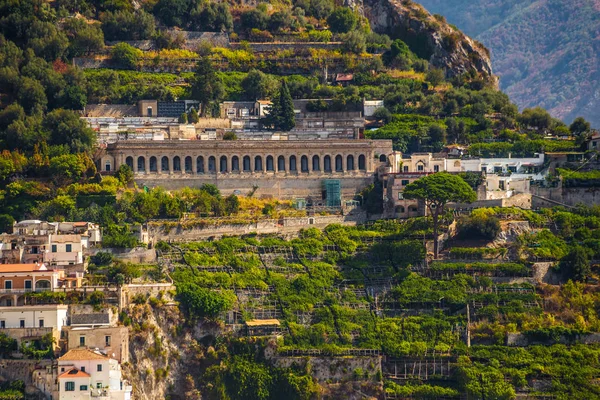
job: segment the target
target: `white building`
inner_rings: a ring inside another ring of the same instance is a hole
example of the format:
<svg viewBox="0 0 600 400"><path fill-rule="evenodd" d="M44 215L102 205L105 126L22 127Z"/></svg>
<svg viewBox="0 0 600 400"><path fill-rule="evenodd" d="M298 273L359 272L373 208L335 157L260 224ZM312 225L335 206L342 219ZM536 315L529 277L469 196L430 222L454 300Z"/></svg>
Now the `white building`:
<svg viewBox="0 0 600 400"><path fill-rule="evenodd" d="M122 380L121 367L117 360L108 357L97 351L82 348L69 350L66 354L58 359L58 400L78 400L94 398L100 400L130 400L132 388L128 383Z"/></svg>
<svg viewBox="0 0 600 400"><path fill-rule="evenodd" d="M384 108L384 101L382 100L364 100L363 103L363 114L365 118L367 118L373 116L375 111L380 108Z"/></svg>
<svg viewBox="0 0 600 400"><path fill-rule="evenodd" d="M0 329L29 328L42 328L44 327L55 328L60 332L63 327L67 325L67 315L68 305L41 305L13 307L0 307Z"/></svg>

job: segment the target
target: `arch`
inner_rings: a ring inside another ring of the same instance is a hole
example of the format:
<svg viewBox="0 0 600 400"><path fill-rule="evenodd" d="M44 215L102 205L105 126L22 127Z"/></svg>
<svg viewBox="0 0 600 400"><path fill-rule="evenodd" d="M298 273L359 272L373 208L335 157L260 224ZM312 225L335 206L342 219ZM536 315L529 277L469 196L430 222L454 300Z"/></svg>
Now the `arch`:
<svg viewBox="0 0 600 400"><path fill-rule="evenodd" d="M347 156L346 169L347 171L351 171L355 169L354 162L354 157L353 155L349 155Z"/></svg>
<svg viewBox="0 0 600 400"><path fill-rule="evenodd" d="M312 158L312 170L315 171L320 171L320 159L318 155L314 155Z"/></svg>
<svg viewBox="0 0 600 400"><path fill-rule="evenodd" d="M454 163L454 167L461 167L461 162L458 160L457 159Z"/></svg>
<svg viewBox="0 0 600 400"><path fill-rule="evenodd" d="M408 206L408 211L411 212L417 212L418 210L417 206L415 205L412 205Z"/></svg>
<svg viewBox="0 0 600 400"><path fill-rule="evenodd" d="M145 157L141 156L137 158L137 170L140 172L145 172L146 168L146 162Z"/></svg>
<svg viewBox="0 0 600 400"><path fill-rule="evenodd" d="M51 288L51 284L49 280L41 279L42 280L37 280L35 284L35 289L36 291L40 290L44 291L45 290L50 290Z"/></svg>
<svg viewBox="0 0 600 400"><path fill-rule="evenodd" d="M330 172L332 171L331 164L331 156L327 155L324 158L324 167L323 167L325 172Z"/></svg>
<svg viewBox="0 0 600 400"><path fill-rule="evenodd" d="M179 156L175 156L173 159L173 170L177 172L181 172L181 161Z"/></svg>
<svg viewBox="0 0 600 400"><path fill-rule="evenodd" d="M254 160L254 171L261 171L263 170L262 157L260 156L256 156Z"/></svg>
<svg viewBox="0 0 600 400"><path fill-rule="evenodd" d="M358 158L358 166L359 170L366 170L366 159L364 155L362 153Z"/></svg>
<svg viewBox="0 0 600 400"><path fill-rule="evenodd" d="M106 172L110 172L111 170L111 162L110 160L106 160L105 163L105 170Z"/></svg>
<svg viewBox="0 0 600 400"><path fill-rule="evenodd" d="M304 154L301 158L301 172L309 172L308 157L305 155Z"/></svg>
<svg viewBox="0 0 600 400"><path fill-rule="evenodd" d="M285 165L285 160L284 156L278 156L277 163L277 170L280 171L284 171L286 170Z"/></svg>
<svg viewBox="0 0 600 400"><path fill-rule="evenodd" d="M251 172L251 164L250 157L248 156L244 156L243 159L243 171L246 172Z"/></svg>
<svg viewBox="0 0 600 400"><path fill-rule="evenodd" d="M205 172L205 168L204 157L202 156L198 156L196 160L196 172L199 173L203 173Z"/></svg>
<svg viewBox="0 0 600 400"><path fill-rule="evenodd" d="M381 154L379 157L379 161L382 162L386 162L387 160L387 158L385 154Z"/></svg>
<svg viewBox="0 0 600 400"><path fill-rule="evenodd" d="M227 157L223 155L220 157L219 168L219 172L224 173L222 172L227 172L228 168L227 167Z"/></svg>
<svg viewBox="0 0 600 400"><path fill-rule="evenodd" d="M133 158L132 156L128 156L127 158L126 156L126 165L133 170Z"/></svg>
<svg viewBox="0 0 600 400"><path fill-rule="evenodd" d="M341 155L337 155L335 158L335 168L336 172L343 172L343 158Z"/></svg>
<svg viewBox="0 0 600 400"><path fill-rule="evenodd" d="M157 172L158 170L158 164L157 159L155 156L151 156L149 160L149 168L150 172Z"/></svg>
<svg viewBox="0 0 600 400"><path fill-rule="evenodd" d="M295 155L291 155L289 159L289 171L297 171L296 162L296 157Z"/></svg>
<svg viewBox="0 0 600 400"><path fill-rule="evenodd" d="M269 155L266 158L266 170L269 171L274 171L274 161L273 156Z"/></svg>
<svg viewBox="0 0 600 400"><path fill-rule="evenodd" d="M167 156L163 156L161 159L161 172L169 172L169 160Z"/></svg>
<svg viewBox="0 0 600 400"><path fill-rule="evenodd" d="M214 156L210 156L208 160L208 171L209 173L213 173L216 172L216 159Z"/></svg>
<svg viewBox="0 0 600 400"><path fill-rule="evenodd" d="M239 173L240 168L239 161L239 157L237 156L233 156L231 162L232 163L231 170L234 171L238 171Z"/></svg>
<svg viewBox="0 0 600 400"><path fill-rule="evenodd" d="M405 213L405 207L400 205L396 207L396 213L400 213L401 214Z"/></svg>
<svg viewBox="0 0 600 400"><path fill-rule="evenodd" d="M192 157L190 156L186 156L184 160L184 167L185 173L191 173L193 172L193 168Z"/></svg>

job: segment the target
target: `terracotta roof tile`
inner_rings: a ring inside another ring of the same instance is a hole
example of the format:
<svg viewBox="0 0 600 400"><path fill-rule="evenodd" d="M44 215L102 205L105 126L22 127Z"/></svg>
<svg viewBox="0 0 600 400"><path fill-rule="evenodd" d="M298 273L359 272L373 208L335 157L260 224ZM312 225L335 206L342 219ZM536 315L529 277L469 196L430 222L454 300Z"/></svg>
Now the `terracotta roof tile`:
<svg viewBox="0 0 600 400"><path fill-rule="evenodd" d="M59 358L59 361L73 361L94 360L104 360L108 359L108 357L90 350L88 349L70 349L66 354Z"/></svg>
<svg viewBox="0 0 600 400"><path fill-rule="evenodd" d="M0 264L0 273L26 272L42 271L46 271L47 269L44 264L37 264Z"/></svg>
<svg viewBox="0 0 600 400"><path fill-rule="evenodd" d="M66 371L58 376L58 379L65 378L79 378L90 377L92 376L83 371L73 368L71 369Z"/></svg>

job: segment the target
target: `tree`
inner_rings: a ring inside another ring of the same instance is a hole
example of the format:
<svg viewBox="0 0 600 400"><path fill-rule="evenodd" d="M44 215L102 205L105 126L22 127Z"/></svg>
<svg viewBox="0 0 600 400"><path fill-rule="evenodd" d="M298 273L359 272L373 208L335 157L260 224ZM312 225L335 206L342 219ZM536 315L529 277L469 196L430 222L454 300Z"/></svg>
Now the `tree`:
<svg viewBox="0 0 600 400"><path fill-rule="evenodd" d="M264 30L267 28L268 21L269 17L266 13L260 10L255 8L248 11L243 12L241 15L241 23L244 28L249 31L253 29Z"/></svg>
<svg viewBox="0 0 600 400"><path fill-rule="evenodd" d="M365 52L366 48L366 40L365 36L360 32L355 30L344 34L341 34L339 38L342 43L342 48L346 51L358 54Z"/></svg>
<svg viewBox="0 0 600 400"><path fill-rule="evenodd" d="M434 86L437 86L443 82L445 78L445 74L443 70L438 68L431 68L427 73L425 79Z"/></svg>
<svg viewBox="0 0 600 400"><path fill-rule="evenodd" d="M269 98L275 90L277 86L277 82L275 79L259 70L252 69L242 81L241 85L248 99L256 100L260 99Z"/></svg>
<svg viewBox="0 0 600 400"><path fill-rule="evenodd" d="M356 15L350 8L346 7L339 7L334 10L332 14L327 18L327 22L329 26L329 30L335 33L345 33L354 30L358 22L358 19Z"/></svg>
<svg viewBox="0 0 600 400"><path fill-rule="evenodd" d="M283 79L279 91L279 95L274 98L272 104L269 108L269 114L267 120L270 125L276 130L289 131L295 127L295 115L293 102L285 79Z"/></svg>
<svg viewBox="0 0 600 400"><path fill-rule="evenodd" d="M121 164L118 170L116 171L115 176L123 185L126 185L133 181L134 174L132 168L125 164Z"/></svg>
<svg viewBox="0 0 600 400"><path fill-rule="evenodd" d="M387 263L394 268L395 272L399 272L401 268L405 268L411 265L414 265L423 261L426 255L424 246L419 241L411 240L403 240L405 241L393 242L384 242L373 245L370 251L376 261Z"/></svg>
<svg viewBox="0 0 600 400"><path fill-rule="evenodd" d="M543 131L548 129L552 126L553 120L550 114L545 110L540 107L534 108L528 108L524 109L521 115L517 119L519 123L523 126L533 128L539 131Z"/></svg>
<svg viewBox="0 0 600 400"><path fill-rule="evenodd" d="M225 198L225 209L226 213L230 215L238 212L240 208L240 203L239 198L235 195L233 194Z"/></svg>
<svg viewBox="0 0 600 400"><path fill-rule="evenodd" d="M572 279L576 281L585 281L591 273L590 259L589 250L581 246L574 246L566 256L561 259L559 266L560 271L565 279Z"/></svg>
<svg viewBox="0 0 600 400"><path fill-rule="evenodd" d="M194 320L200 318L215 318L222 312L230 309L233 304L233 299L230 293L212 291L208 289L199 286L193 283L185 283L177 286L177 297L183 307L188 313L190 319Z"/></svg>
<svg viewBox="0 0 600 400"><path fill-rule="evenodd" d="M15 220L11 215L5 214L0 214L0 233L12 233L12 231Z"/></svg>
<svg viewBox="0 0 600 400"><path fill-rule="evenodd" d="M94 131L88 127L86 122L80 119L78 114L69 110L58 109L47 114L42 123L42 128L49 134L49 145L68 145L72 152L81 152L91 150L95 143L96 135Z"/></svg>
<svg viewBox="0 0 600 400"><path fill-rule="evenodd" d="M197 110L194 108L192 108L188 114L188 119L189 123L194 124L195 124L199 122L199 118Z"/></svg>
<svg viewBox="0 0 600 400"><path fill-rule="evenodd" d="M187 124L188 122L188 117L187 113L182 113L177 121L182 124Z"/></svg>
<svg viewBox="0 0 600 400"><path fill-rule="evenodd" d="M237 136L235 132L231 131L230 131L223 133L223 140L237 140Z"/></svg>
<svg viewBox="0 0 600 400"><path fill-rule="evenodd" d="M465 202L469 203L475 201L477 198L476 192L460 177L446 172L440 172L419 179L411 183L405 187L403 194L406 199L416 199L424 201L433 221L434 249L434 258L438 257L438 241L439 219L444 214L447 203L452 202Z"/></svg>
<svg viewBox="0 0 600 400"><path fill-rule="evenodd" d="M142 55L142 51L126 43L122 42L114 46L111 53L112 59L120 65L127 69L136 69L140 58Z"/></svg>
<svg viewBox="0 0 600 400"><path fill-rule="evenodd" d="M115 12L106 12L101 18L104 35L107 40L144 40L149 39L155 34L155 21L153 16L142 10L138 10L134 12L124 10Z"/></svg>
<svg viewBox="0 0 600 400"><path fill-rule="evenodd" d="M384 107L381 107L376 109L373 113L372 118L376 120L381 120L386 124L390 122L392 118L392 114L391 113L388 109Z"/></svg>
<svg viewBox="0 0 600 400"><path fill-rule="evenodd" d="M154 7L152 11L155 16L168 26L183 26L185 17L189 11L189 1L185 0L159 0Z"/></svg>
<svg viewBox="0 0 600 400"><path fill-rule="evenodd" d="M198 62L194 76L192 80L191 89L192 97L200 101L202 106L202 117L206 116L210 102L219 100L224 94L224 90L222 80L216 73L216 71L211 61L207 56L202 56Z"/></svg>
<svg viewBox="0 0 600 400"><path fill-rule="evenodd" d="M68 49L68 54L72 57L78 56L99 50L101 50L104 46L104 36L99 23L88 24L86 20L82 18L67 18L63 27L63 28L70 40L70 45Z"/></svg>
<svg viewBox="0 0 600 400"><path fill-rule="evenodd" d="M590 131L591 127L590 123L587 121L582 117L577 117L569 127L569 130L573 135L578 136L586 133Z"/></svg>
<svg viewBox="0 0 600 400"><path fill-rule="evenodd" d="M50 160L50 173L56 180L73 181L79 180L83 175L86 169L80 158L78 155L72 154L67 154L54 157Z"/></svg>

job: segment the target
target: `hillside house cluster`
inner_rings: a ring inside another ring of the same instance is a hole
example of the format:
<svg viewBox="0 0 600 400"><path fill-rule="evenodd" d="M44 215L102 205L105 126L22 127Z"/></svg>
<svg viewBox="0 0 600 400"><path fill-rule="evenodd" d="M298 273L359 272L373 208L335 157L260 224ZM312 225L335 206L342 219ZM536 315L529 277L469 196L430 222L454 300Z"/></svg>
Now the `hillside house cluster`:
<svg viewBox="0 0 600 400"><path fill-rule="evenodd" d="M388 156L389 163L382 176L385 187L385 196L386 214L400 218L408 218L426 214L425 205L415 200L405 199L403 195L404 188L409 184L428 174L445 171L452 173L468 172L481 174L482 184L477 189L478 199L483 205L487 201L491 205L494 200L508 199L518 194L530 194L530 188L531 182L544 180L548 170L549 160L545 154L536 154L532 157L524 158L453 158L447 153L434 154L430 153L414 153L410 155L404 155L399 152L394 152Z"/></svg>

